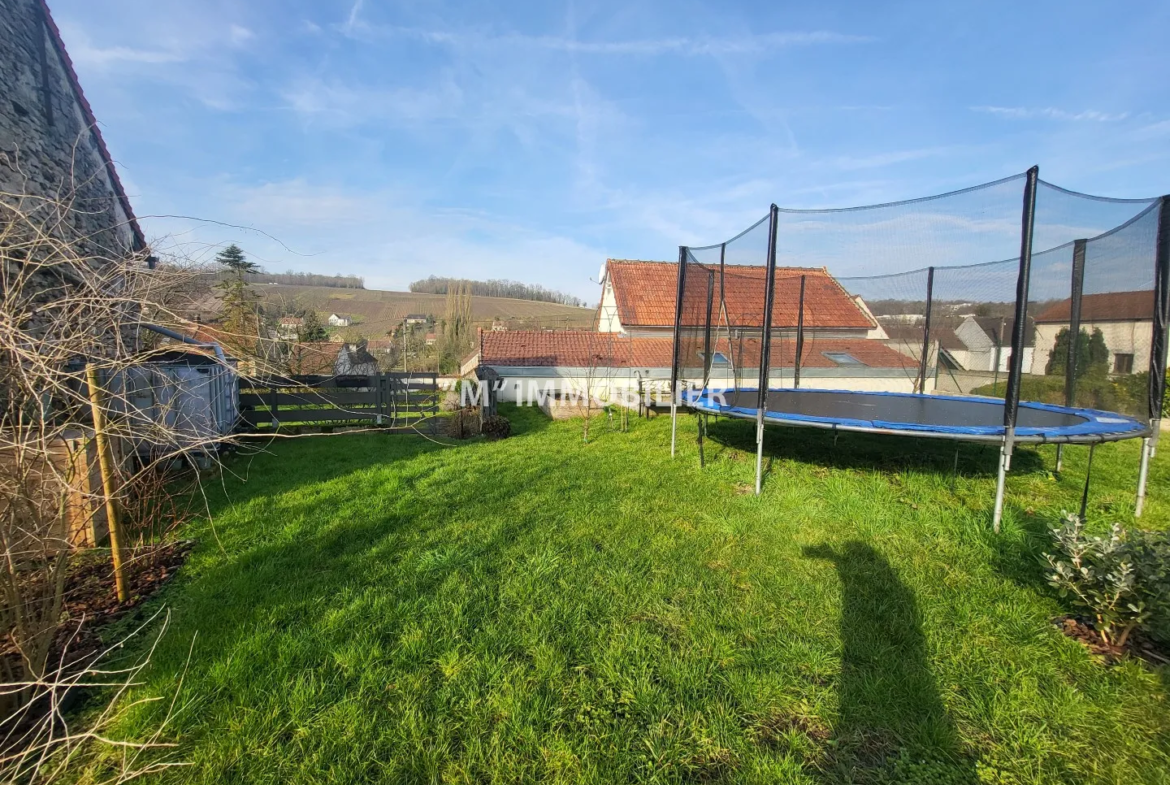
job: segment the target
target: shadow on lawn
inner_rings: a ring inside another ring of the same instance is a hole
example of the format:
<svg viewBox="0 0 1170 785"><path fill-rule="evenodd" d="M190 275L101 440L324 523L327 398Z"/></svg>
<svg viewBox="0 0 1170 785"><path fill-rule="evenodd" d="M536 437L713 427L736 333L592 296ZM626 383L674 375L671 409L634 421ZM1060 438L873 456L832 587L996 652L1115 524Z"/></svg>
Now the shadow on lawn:
<svg viewBox="0 0 1170 785"><path fill-rule="evenodd" d="M839 714L830 748L819 766L827 782L865 780L865 770L888 769L903 749L917 762L926 756L932 774L952 782L973 781L974 763L963 754L957 732L939 696L927 659L925 641L914 596L880 553L860 541L849 541L838 549L823 545L803 549L806 557L832 562L842 583L841 639L843 648L839 688Z"/></svg>
<svg viewBox="0 0 1170 785"><path fill-rule="evenodd" d="M822 429L769 426L765 431L764 454L767 459L785 459L839 469L894 471L909 469L932 471L949 476L955 469L956 451L958 455L957 473L966 477L994 478L997 470L998 446L927 438L845 432L837 434ZM708 459L716 458L719 452L710 448L715 445L755 454L755 422L713 418L709 423ZM1012 473L1016 475L1046 470L1043 457L1034 450L1020 446L1013 457Z"/></svg>

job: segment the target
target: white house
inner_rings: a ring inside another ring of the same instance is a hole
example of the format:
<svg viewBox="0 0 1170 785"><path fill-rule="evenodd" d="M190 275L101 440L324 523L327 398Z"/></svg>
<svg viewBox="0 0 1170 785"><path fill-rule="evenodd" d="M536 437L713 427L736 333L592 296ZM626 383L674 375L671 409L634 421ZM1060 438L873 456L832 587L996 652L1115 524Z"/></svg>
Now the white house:
<svg viewBox="0 0 1170 785"><path fill-rule="evenodd" d="M1101 331L1110 354L1109 371L1115 374L1127 374L1149 370L1153 325L1154 294L1151 290L1083 295L1080 329L1090 335L1096 330ZM1070 327L1071 301L1066 299L1053 304L1041 311L1036 317L1036 354L1032 373L1044 373L1058 334Z"/></svg>
<svg viewBox="0 0 1170 785"><path fill-rule="evenodd" d="M347 327L351 325L352 321L350 317L333 313L331 313L327 320L329 325L335 327Z"/></svg>
<svg viewBox="0 0 1170 785"><path fill-rule="evenodd" d="M1009 371L1014 318L1004 317L967 316L954 330L954 336L962 343L962 348L943 349L943 355L961 370L1005 373ZM1028 318L1024 339L1022 366L1025 373L1033 369L1036 338L1036 325Z"/></svg>

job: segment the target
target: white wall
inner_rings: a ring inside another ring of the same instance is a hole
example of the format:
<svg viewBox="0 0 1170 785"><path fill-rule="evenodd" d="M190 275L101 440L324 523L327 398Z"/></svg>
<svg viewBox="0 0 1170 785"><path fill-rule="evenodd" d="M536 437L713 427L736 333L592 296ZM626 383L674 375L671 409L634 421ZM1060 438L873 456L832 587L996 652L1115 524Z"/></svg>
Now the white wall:
<svg viewBox="0 0 1170 785"><path fill-rule="evenodd" d="M599 311L598 332L615 333L624 333L625 329L621 323L612 284L607 276L603 289Z"/></svg>
<svg viewBox="0 0 1170 785"><path fill-rule="evenodd" d="M1153 329L1151 321L1125 321L1123 322L1082 322L1081 329L1091 335L1096 328L1102 331L1106 346L1110 351L1108 372L1113 371L1114 353L1134 354L1133 371L1138 372L1147 371L1149 367ZM1036 329L1036 355L1032 364L1032 373L1043 374L1058 334L1063 329L1068 328L1069 324L1037 324Z"/></svg>
<svg viewBox="0 0 1170 785"><path fill-rule="evenodd" d="M670 369L599 369L590 377L584 368L516 367L492 366L500 375L503 386L499 393L499 400L505 402L532 401L546 390L557 392L583 391L588 387L591 394L600 400L619 403L625 390L635 395L640 377L633 372L638 371L643 381L643 387L663 391L663 400L668 400ZM819 373L802 372L802 389L838 389L883 392L913 392L915 379L899 371L872 368L868 374L851 369L844 373L830 373L821 368ZM789 388L793 386L792 369L785 369L771 375L769 386L773 388ZM734 379L727 377L713 377L708 386L730 388L734 386ZM927 379L927 392L933 392L934 380ZM744 385L754 387L756 376L748 375L753 381Z"/></svg>

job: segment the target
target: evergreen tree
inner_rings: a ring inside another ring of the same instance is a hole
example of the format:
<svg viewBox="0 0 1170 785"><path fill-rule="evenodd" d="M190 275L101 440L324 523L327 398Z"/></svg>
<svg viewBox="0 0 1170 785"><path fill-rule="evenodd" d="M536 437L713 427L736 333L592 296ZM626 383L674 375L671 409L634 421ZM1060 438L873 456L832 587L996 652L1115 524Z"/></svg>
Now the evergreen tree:
<svg viewBox="0 0 1170 785"><path fill-rule="evenodd" d="M250 287L244 276L259 269L256 264L248 260L238 246L231 244L217 254L216 261L227 269L227 274L216 286L222 293L221 297L224 329L234 338L236 349L250 355L256 355L260 337L259 296Z"/></svg>
<svg viewBox="0 0 1170 785"><path fill-rule="evenodd" d="M1081 329L1077 338L1075 350L1075 378L1079 379L1091 376L1105 376L1108 371L1109 352L1102 331L1094 328L1092 335ZM1063 328L1057 335L1054 347L1049 357L1045 372L1050 375L1064 375L1066 371L1070 332L1069 328Z"/></svg>
<svg viewBox="0 0 1170 785"><path fill-rule="evenodd" d="M328 340L328 335L315 310L309 309L303 313L302 320L302 324L298 332L298 340L302 342L319 342Z"/></svg>
<svg viewBox="0 0 1170 785"><path fill-rule="evenodd" d="M222 250L216 255L216 261L224 266L241 278L247 273L254 273L259 271L258 265L246 259L242 249L233 243Z"/></svg>

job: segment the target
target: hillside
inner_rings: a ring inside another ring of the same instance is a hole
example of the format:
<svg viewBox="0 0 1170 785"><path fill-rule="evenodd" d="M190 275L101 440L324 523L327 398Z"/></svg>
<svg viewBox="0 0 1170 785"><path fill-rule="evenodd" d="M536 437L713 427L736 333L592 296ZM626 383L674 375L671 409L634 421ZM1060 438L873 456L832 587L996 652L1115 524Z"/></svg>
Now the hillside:
<svg viewBox="0 0 1170 785"><path fill-rule="evenodd" d="M313 308L325 319L331 312L354 318L354 328L368 336L379 336L400 323L405 315L412 313L431 314L437 319L443 318L446 307L446 295L277 284L266 284L253 287L269 305L283 304L288 311ZM594 310L551 303L518 299L472 296L472 315L477 324L486 328L496 319L505 321L510 329L529 328L577 328L591 326L594 315Z"/></svg>

